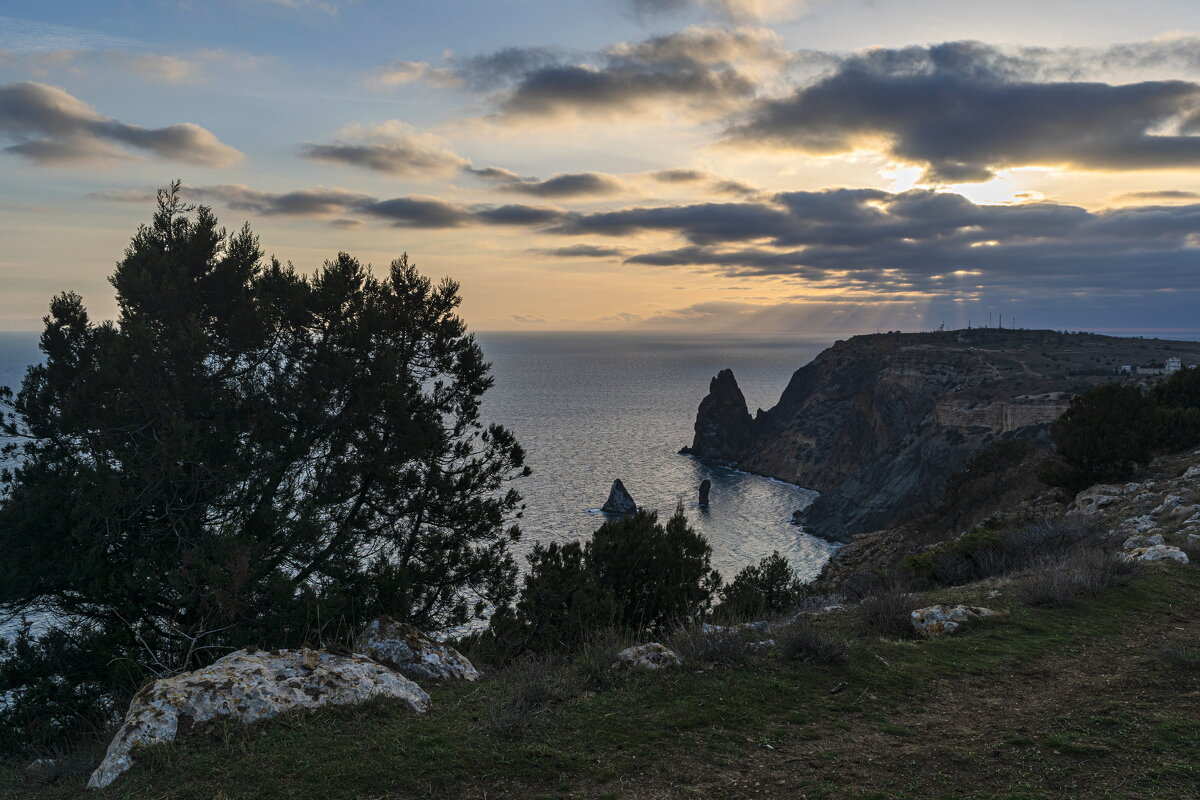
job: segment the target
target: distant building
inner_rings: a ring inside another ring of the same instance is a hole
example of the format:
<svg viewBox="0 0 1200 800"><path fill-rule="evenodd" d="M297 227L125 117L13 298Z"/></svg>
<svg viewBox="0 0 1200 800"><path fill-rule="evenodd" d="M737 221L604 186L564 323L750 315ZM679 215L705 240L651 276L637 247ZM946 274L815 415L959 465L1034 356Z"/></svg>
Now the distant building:
<svg viewBox="0 0 1200 800"><path fill-rule="evenodd" d="M1133 365L1122 365L1119 369L1120 374L1133 374Z"/></svg>
<svg viewBox="0 0 1200 800"><path fill-rule="evenodd" d="M1164 372L1167 374L1172 374L1178 372L1182 369L1182 360L1178 357L1170 357L1166 359Z"/></svg>

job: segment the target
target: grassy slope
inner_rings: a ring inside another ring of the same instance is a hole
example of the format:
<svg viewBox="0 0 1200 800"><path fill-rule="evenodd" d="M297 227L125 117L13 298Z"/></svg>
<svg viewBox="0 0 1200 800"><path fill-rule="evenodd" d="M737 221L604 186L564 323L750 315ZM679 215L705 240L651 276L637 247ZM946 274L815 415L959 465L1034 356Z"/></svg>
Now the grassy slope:
<svg viewBox="0 0 1200 800"><path fill-rule="evenodd" d="M581 693L537 715L533 727L516 738L495 733L489 716L506 689L503 680L433 690L435 709L419 718L388 704L293 715L257 727L221 726L200 738L150 749L138 757L139 766L106 791L86 793L97 800L109 798L589 797L988 798L1195 798L1200 781L1200 670L1169 665L1158 653L1167 640L1200 644L1200 567L1158 568L1090 603L1069 609L1013 608L1013 616L944 640L927 642L855 641L846 667L822 668L768 660L757 666L618 676L605 690ZM0 770L0 795L18 800L47 800L81 795L82 777L30 786L21 769ZM1004 595L988 603L1004 608Z"/></svg>

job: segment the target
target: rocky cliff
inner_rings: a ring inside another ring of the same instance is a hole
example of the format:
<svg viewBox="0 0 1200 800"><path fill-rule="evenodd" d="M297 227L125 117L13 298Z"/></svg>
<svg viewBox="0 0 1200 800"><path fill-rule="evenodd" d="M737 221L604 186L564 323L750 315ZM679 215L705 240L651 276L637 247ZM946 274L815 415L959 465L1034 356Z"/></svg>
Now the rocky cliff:
<svg viewBox="0 0 1200 800"><path fill-rule="evenodd" d="M1200 361L1200 344L1041 331L980 329L934 333L865 335L837 342L795 373L776 406L751 418L732 372L724 369L712 382L697 414L694 439L687 451L700 457L736 462L740 468L818 490L823 494L799 518L812 533L843 541L857 533L886 527L941 493L946 480L987 444L1008 436L1044 444L1048 427L1076 393L1115 377L1120 366L1180 355L1186 364Z"/></svg>

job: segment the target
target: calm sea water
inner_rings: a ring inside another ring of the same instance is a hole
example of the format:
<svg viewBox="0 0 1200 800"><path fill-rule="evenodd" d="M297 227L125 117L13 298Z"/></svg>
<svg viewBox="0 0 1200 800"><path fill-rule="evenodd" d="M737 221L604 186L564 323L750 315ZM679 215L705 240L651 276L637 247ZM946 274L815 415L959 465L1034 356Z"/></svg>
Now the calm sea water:
<svg viewBox="0 0 1200 800"><path fill-rule="evenodd" d="M599 512L614 478L620 478L640 505L659 510L665 518L681 501L692 524L709 539L714 551L714 564L726 577L776 550L786 555L804 578L815 576L828 557L832 546L790 524L792 511L810 502L816 494L803 488L709 464L678 454L679 448L691 442L696 407L707 391L710 378L723 368L732 368L752 410L774 405L793 371L831 343L834 336L709 334L705 335L626 333L482 333L478 338L493 367L495 386L485 397L485 416L512 429L524 447L533 475L515 484L525 497L524 536L516 549L522 557L534 541L567 541L586 537L605 520ZM36 333L0 333L0 385L17 387L27 365L39 359ZM695 505L697 487L706 478L712 481L711 506L703 510Z"/></svg>

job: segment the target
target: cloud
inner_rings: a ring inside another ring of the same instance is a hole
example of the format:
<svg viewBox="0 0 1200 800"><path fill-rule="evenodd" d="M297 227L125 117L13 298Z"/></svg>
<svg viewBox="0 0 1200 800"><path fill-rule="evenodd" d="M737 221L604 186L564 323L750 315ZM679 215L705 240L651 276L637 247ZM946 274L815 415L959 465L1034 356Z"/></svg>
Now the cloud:
<svg viewBox="0 0 1200 800"><path fill-rule="evenodd" d="M1191 191L1175 190L1150 190L1129 192L1118 195L1115 199L1123 201L1169 201L1192 200L1200 200L1200 193Z"/></svg>
<svg viewBox="0 0 1200 800"><path fill-rule="evenodd" d="M874 50L846 59L835 72L782 98L761 100L745 121L728 129L728 141L737 144L770 146L820 155L845 154L861 150L880 151L899 161L926 167L924 181L937 184L988 180L997 169L1035 165L1109 171L1200 166L1200 85L1183 81L1151 81L1118 85L1092 82L1038 82L1027 78L1039 65L980 43L965 42L894 50Z"/></svg>
<svg viewBox="0 0 1200 800"><path fill-rule="evenodd" d="M71 163L96 163L127 157L130 151L143 152L162 159L215 167L228 167L240 160L243 154L221 142L209 131L190 122L152 129L129 124L101 115L90 106L59 88L36 82L0 84L0 136L16 142L3 149L40 165L59 165Z"/></svg>
<svg viewBox="0 0 1200 800"><path fill-rule="evenodd" d="M679 32L630 43L619 43L597 53L574 56L549 48L508 48L489 55L453 59L450 64L465 86L478 91L495 91L491 99L498 119L551 118L574 115L628 119L633 115L680 110L703 116L721 115L740 105L759 91L762 82L778 74L790 60L777 34L766 29L741 27L730 29L693 26Z"/></svg>
<svg viewBox="0 0 1200 800"><path fill-rule="evenodd" d="M639 17L685 13L713 14L736 21L753 21L776 20L794 18L803 12L809 3L805 0L617 0L620 4Z"/></svg>
<svg viewBox="0 0 1200 800"><path fill-rule="evenodd" d="M336 17L340 12L341 8L356 1L354 0L254 0L256 2L284 7L303 12L317 12Z"/></svg>
<svg viewBox="0 0 1200 800"><path fill-rule="evenodd" d="M510 171L494 166L480 169L468 168L468 173L494 184L503 191L542 197L554 197L559 198L612 195L625 189L623 182L615 176L604 173L560 173L545 179L522 177Z"/></svg>
<svg viewBox="0 0 1200 800"><path fill-rule="evenodd" d="M688 242L680 248L640 252L627 258L627 263L664 267L698 268L731 276L791 278L821 287L877 293L916 292L938 295L971 293L1003 286L1009 290L1066 292L1126 288L1136 273L1138 286L1200 291L1200 275L1194 267L1200 257L1200 205L1144 206L1095 211L1055 203L976 204L958 194L924 190L890 193L872 189L837 189L818 192L781 193L768 202L636 208L568 217L551 229L561 234L631 236L647 232L672 233Z"/></svg>
<svg viewBox="0 0 1200 800"><path fill-rule="evenodd" d="M428 229L460 228L473 225L542 227L560 222L566 213L554 208L515 204L501 205L478 204L464 205L426 196L406 196L384 199L336 187L317 187L281 193L262 191L238 184L199 187L187 186L183 189L185 196L203 201L218 202L229 208L269 216L314 217L335 217L333 224L348 228L358 220L350 215L358 214L389 222L397 227Z"/></svg>
<svg viewBox="0 0 1200 800"><path fill-rule="evenodd" d="M589 244L577 244L558 248L536 249L529 251L539 255L560 258L610 258L623 256L627 251L620 248L608 247Z"/></svg>
<svg viewBox="0 0 1200 800"><path fill-rule="evenodd" d="M397 61L371 74L369 78L370 82L378 87L387 88L422 82L438 88L457 88L463 85L463 80L449 67L434 67L424 61Z"/></svg>
<svg viewBox="0 0 1200 800"><path fill-rule="evenodd" d="M122 59L127 68L146 78L166 83L198 83L202 78L198 62L175 56L150 54L126 54Z"/></svg>
<svg viewBox="0 0 1200 800"><path fill-rule="evenodd" d="M339 139L329 144L309 144L304 146L302 152L308 159L358 167L399 177L418 177L451 176L467 166L469 162L454 152L444 140L434 135L415 131L412 127L397 121L390 121L371 126L348 125L341 130Z"/></svg>

